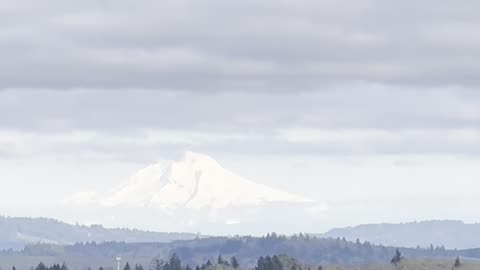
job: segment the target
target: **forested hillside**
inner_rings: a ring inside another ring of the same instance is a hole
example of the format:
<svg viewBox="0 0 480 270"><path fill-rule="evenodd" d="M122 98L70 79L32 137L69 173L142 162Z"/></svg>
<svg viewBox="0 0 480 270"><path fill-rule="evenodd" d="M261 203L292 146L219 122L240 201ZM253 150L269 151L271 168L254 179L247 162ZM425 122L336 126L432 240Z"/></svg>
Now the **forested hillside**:
<svg viewBox="0 0 480 270"><path fill-rule="evenodd" d="M387 223L375 224L368 224L351 227L333 229L324 234L319 234L318 237L344 237L348 240L354 241L357 239L364 241L369 241L373 243L393 246L410 247L422 246L423 247L437 246L437 245L452 249L463 249L480 247L480 224L467 224L461 221L449 220L435 220L433 221L428 221L392 224Z"/></svg>
<svg viewBox="0 0 480 270"><path fill-rule="evenodd" d="M26 244L39 243L46 243L63 245L91 241L99 242L110 241L139 242L168 242L176 240L181 240L194 239L197 235L186 233L164 233L124 229L111 229L105 228L100 225L85 226L81 225L72 225L52 219L40 218L20 218L0 217L0 249L22 249Z"/></svg>

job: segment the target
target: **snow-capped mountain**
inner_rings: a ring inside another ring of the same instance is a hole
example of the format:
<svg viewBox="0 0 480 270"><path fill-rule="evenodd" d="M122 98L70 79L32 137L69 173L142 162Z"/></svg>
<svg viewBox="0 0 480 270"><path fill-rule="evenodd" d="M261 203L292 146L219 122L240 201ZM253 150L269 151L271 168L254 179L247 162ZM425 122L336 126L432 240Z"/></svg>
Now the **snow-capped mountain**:
<svg viewBox="0 0 480 270"><path fill-rule="evenodd" d="M180 208L191 209L200 209L204 208L219 209L228 207L259 206L274 203L311 203L312 200L272 188L243 178L225 169L209 156L186 151L181 159L173 161L163 161L149 166L139 171L131 177L127 183L102 195L91 193L77 194L76 201L93 203L108 207L126 206L133 207L169 209L176 209Z"/></svg>

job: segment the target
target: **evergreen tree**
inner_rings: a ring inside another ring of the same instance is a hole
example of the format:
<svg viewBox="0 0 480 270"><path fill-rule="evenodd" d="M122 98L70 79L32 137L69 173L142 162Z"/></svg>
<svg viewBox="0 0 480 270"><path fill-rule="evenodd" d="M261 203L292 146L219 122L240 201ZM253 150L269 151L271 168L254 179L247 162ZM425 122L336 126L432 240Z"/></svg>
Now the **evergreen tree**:
<svg viewBox="0 0 480 270"><path fill-rule="evenodd" d="M395 254L391 260L391 263L395 265L396 267L397 265L402 259L403 258L399 250L397 249L396 248Z"/></svg>
<svg viewBox="0 0 480 270"><path fill-rule="evenodd" d="M461 264L459 256L457 256L454 263L454 267L457 268L461 266Z"/></svg>
<svg viewBox="0 0 480 270"><path fill-rule="evenodd" d="M265 267L264 265L265 270L274 270L272 258L269 256L268 255L265 259Z"/></svg>
<svg viewBox="0 0 480 270"><path fill-rule="evenodd" d="M169 261L163 266L163 270L183 270L181 266L181 261L176 254L175 252L171 257Z"/></svg>
<svg viewBox="0 0 480 270"><path fill-rule="evenodd" d="M12 270L16 270L16 267L14 266L13 265Z"/></svg>
<svg viewBox="0 0 480 270"><path fill-rule="evenodd" d="M219 255L217 259L217 263L220 265L223 265L224 263L224 261L221 255Z"/></svg>
<svg viewBox="0 0 480 270"><path fill-rule="evenodd" d="M44 263L42 262L41 261L35 269L36 270L48 270Z"/></svg>
<svg viewBox="0 0 480 270"><path fill-rule="evenodd" d="M131 270L131 268L129 264L129 262L127 262L124 268L124 270Z"/></svg>
<svg viewBox="0 0 480 270"><path fill-rule="evenodd" d="M280 260L278 256L275 255L272 257L272 261L274 270L283 270L283 265Z"/></svg>
<svg viewBox="0 0 480 270"><path fill-rule="evenodd" d="M263 256L260 256L258 260L257 261L257 267L256 265L255 270L265 270L264 268L265 262L265 258L264 260Z"/></svg>
<svg viewBox="0 0 480 270"><path fill-rule="evenodd" d="M283 270L283 266L278 257L276 255L272 257L268 256L264 258L265 257L260 257L257 262L257 267L256 265L255 270Z"/></svg>
<svg viewBox="0 0 480 270"><path fill-rule="evenodd" d="M153 268L155 270L162 270L164 266L164 264L163 260L161 260L157 258L155 258L152 263L153 267L150 268Z"/></svg>
<svg viewBox="0 0 480 270"><path fill-rule="evenodd" d="M135 270L144 270L144 267L140 264L136 264L135 266Z"/></svg>
<svg viewBox="0 0 480 270"><path fill-rule="evenodd" d="M239 265L238 261L235 256L232 256L230 260L230 263L233 268L236 269L240 266Z"/></svg>

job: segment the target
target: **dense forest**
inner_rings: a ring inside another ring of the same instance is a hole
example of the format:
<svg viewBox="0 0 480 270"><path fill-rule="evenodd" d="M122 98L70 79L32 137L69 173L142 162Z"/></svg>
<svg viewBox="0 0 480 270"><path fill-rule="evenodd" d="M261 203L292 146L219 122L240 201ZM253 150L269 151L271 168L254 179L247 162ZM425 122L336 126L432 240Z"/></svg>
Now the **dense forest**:
<svg viewBox="0 0 480 270"><path fill-rule="evenodd" d="M306 234L297 234L289 237L272 233L262 237L243 236L233 237L217 237L180 241L176 241L169 243L138 243L108 242L98 243L92 242L69 245L40 244L30 245L19 251L4 251L0 253L1 258L20 258L24 261L29 258L41 258L55 263L68 262L78 267L90 267L97 268L101 266L112 265L112 261L117 255L133 264L150 265L153 257L161 260L168 258L174 254L187 265L201 265L209 261L214 263L220 255L226 258L235 257L238 263L246 267L252 267L258 263L258 258L279 254L294 258L308 265L362 265L389 261L396 252L396 248L373 244L369 242L349 241L339 238L322 238L312 237ZM480 250L448 250L441 246L432 246L425 248L401 248L400 250L404 256L410 259L445 259L449 260L459 255L474 258L480 258Z"/></svg>

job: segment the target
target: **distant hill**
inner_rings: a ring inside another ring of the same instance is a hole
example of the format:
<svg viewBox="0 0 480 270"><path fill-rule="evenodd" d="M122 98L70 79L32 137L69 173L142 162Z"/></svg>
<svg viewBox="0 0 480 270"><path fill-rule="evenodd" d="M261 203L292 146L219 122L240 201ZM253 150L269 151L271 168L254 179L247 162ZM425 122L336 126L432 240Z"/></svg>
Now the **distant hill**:
<svg viewBox="0 0 480 270"><path fill-rule="evenodd" d="M39 243L46 243L63 245L72 244L79 242L99 242L112 241L135 242L168 242L176 240L183 240L194 239L197 235L189 233L167 233L125 229L113 229L105 228L100 225L94 225L88 226L67 224L53 219L39 218L24 218L0 217L0 249L22 249L26 244Z"/></svg>
<svg viewBox="0 0 480 270"><path fill-rule="evenodd" d="M467 224L461 221L444 220L442 221L427 221L406 223L394 224L371 224L352 227L333 229L324 234L319 234L320 237L345 238L352 241L359 239L362 241L369 241L376 244L381 244L389 246L414 247L421 246L421 247L438 246L444 246L451 249L461 249L476 248L480 247L480 224Z"/></svg>

